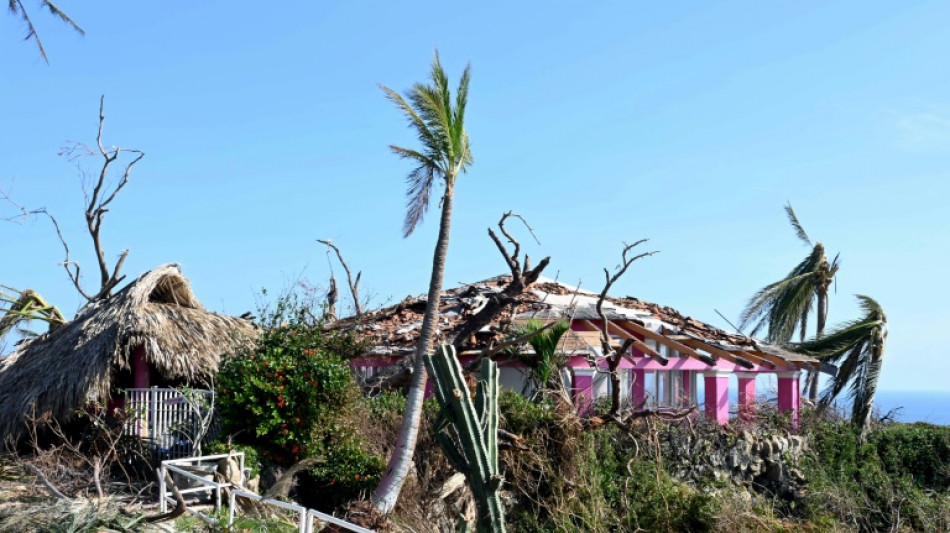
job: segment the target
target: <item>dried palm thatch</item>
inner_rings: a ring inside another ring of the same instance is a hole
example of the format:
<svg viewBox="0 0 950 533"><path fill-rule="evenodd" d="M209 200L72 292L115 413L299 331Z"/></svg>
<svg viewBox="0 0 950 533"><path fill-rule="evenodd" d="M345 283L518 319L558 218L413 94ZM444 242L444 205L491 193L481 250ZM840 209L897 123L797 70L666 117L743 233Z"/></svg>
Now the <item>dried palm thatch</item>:
<svg viewBox="0 0 950 533"><path fill-rule="evenodd" d="M200 305L177 264L167 264L148 272L111 297L91 303L79 311L72 321L50 332L25 342L12 354L0 363L0 441L19 437L25 428L24 414L49 412L59 420L68 419L75 409L90 402L106 403L113 392L114 379L118 372L130 370L133 353L138 346L143 347L146 362L163 380L200 384L216 373L220 357L231 350L235 342L246 342L254 336L254 327L250 322L209 312Z"/></svg>

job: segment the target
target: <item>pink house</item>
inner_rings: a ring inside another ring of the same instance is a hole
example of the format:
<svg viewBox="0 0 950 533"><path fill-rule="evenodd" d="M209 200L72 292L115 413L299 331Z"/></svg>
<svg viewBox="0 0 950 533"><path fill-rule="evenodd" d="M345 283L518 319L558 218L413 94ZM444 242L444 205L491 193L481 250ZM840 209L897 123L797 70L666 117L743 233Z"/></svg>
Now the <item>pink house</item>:
<svg viewBox="0 0 950 533"><path fill-rule="evenodd" d="M757 376L773 376L777 387L777 407L796 419L800 408L799 381L804 371L819 368L819 361L737 334L732 334L668 308L629 297L619 298L608 297L603 306L612 340L618 348L628 340L633 345L620 364L622 396L629 406L665 409L699 406L707 417L725 425L732 415L751 420L757 396ZM543 278L533 285L517 304L465 342L459 356L465 362L510 338L517 326L531 319L549 321L563 318L570 321L570 328L558 346L568 362L561 373L581 415L588 413L594 401L611 393L600 341L601 320L596 311L597 294ZM352 362L354 367L364 378L412 353L420 330L425 298L408 298L397 304L339 324L354 327L371 341L371 349ZM506 286L509 277L501 276L443 292L440 308L439 342L453 342L458 325L481 309ZM514 358L499 358L501 385L528 393L525 366ZM737 388L737 406L730 406L730 388ZM521 347L522 353L530 356L530 347Z"/></svg>

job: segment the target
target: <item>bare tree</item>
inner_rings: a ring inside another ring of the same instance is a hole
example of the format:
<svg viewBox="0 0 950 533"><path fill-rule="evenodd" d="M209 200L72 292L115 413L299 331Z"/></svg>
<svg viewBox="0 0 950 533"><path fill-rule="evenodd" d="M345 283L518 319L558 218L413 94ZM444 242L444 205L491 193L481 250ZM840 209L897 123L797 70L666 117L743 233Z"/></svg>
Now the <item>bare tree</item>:
<svg viewBox="0 0 950 533"><path fill-rule="evenodd" d="M316 240L334 251L346 274L349 288L354 304L355 315L360 317L363 313L363 308L359 296L358 288L361 277L361 272L358 272L354 278L348 265L344 259L339 247L330 240ZM335 305L336 299L336 282L331 273L330 291L334 297L333 302ZM335 307L332 312L335 316Z"/></svg>
<svg viewBox="0 0 950 533"><path fill-rule="evenodd" d="M545 257L534 268L530 268L530 257L525 253L523 260L519 258L521 250L521 245L508 231L505 227L505 221L512 217L518 218L528 229L532 236L538 242L531 227L526 222L523 217L511 211L504 213L498 224L499 230L511 247L510 251L494 231L490 227L487 232L505 260L511 272L511 281L501 292L491 295L487 304L478 312L460 326L455 333L453 345L459 353L468 344L475 333L496 319L505 309L518 303L525 290L537 280L550 261L550 257Z"/></svg>
<svg viewBox="0 0 950 533"><path fill-rule="evenodd" d="M596 306L596 310L601 322L600 327L601 347L603 355L607 362L612 391L611 396L611 408L609 418L617 418L621 406L620 397L621 384L618 369L624 354L629 350L633 343L633 339L627 339L619 349L615 350L612 346L609 330L609 321L603 309L604 302L610 289L625 273L630 266L638 260L658 253L658 251L646 252L630 256L633 249L647 241L647 239L642 239L631 244L625 244L622 254L622 261L613 274L605 267L605 285L599 296Z"/></svg>
<svg viewBox="0 0 950 533"><path fill-rule="evenodd" d="M129 252L128 248L122 252L111 269L102 242L101 234L103 219L117 195L129 182L133 166L143 158L145 154L142 150L124 148L113 146L106 147L103 143L103 130L105 121L104 96L100 100L98 133L96 147L92 148L82 143L72 143L61 150L60 155L75 160L81 157L100 155L103 160L98 176L91 188L84 187L86 227L93 243L97 259L100 277L99 289L95 292L84 290L81 284L81 271L79 263L71 258L69 247L55 218L44 209L34 211L49 217L64 248L65 256L62 264L70 280L79 293L90 302L111 296L111 291L126 277L120 273ZM123 154L128 154L132 157L126 163L118 182L113 185L108 183L111 168Z"/></svg>

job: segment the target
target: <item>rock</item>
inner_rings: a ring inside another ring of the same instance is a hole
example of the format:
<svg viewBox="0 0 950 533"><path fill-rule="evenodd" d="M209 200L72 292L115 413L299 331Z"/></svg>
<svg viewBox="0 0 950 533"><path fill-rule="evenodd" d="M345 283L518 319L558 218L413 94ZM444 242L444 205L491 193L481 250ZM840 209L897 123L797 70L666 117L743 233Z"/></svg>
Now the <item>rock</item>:
<svg viewBox="0 0 950 533"><path fill-rule="evenodd" d="M782 480L783 469L781 463L767 463L766 468L765 474L768 480L775 482L778 482Z"/></svg>

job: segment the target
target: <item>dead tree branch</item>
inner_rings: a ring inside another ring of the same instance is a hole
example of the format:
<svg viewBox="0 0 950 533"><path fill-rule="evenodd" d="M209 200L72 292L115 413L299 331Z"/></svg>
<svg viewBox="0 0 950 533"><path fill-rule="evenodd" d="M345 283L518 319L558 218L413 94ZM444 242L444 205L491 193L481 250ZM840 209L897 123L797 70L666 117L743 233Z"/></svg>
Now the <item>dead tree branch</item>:
<svg viewBox="0 0 950 533"><path fill-rule="evenodd" d="M326 295L327 303L327 307L326 314L330 321L334 321L338 318L336 310L336 304L338 300L338 292L336 278L331 274L329 282L329 288Z"/></svg>
<svg viewBox="0 0 950 533"><path fill-rule="evenodd" d="M361 316L363 313L362 305L359 298L358 287L361 277L361 272L358 272L355 278L352 276L351 271L340 250L331 240L318 240L316 241L325 245L334 251L346 274L350 292L353 299L355 312L356 316ZM335 290L335 278L331 286Z"/></svg>
<svg viewBox="0 0 950 533"><path fill-rule="evenodd" d="M0 221L9 222L19 224L36 214L36 211L32 211L27 209L23 206L15 201L7 192L0 188L0 199L11 206L12 208L17 214L9 216L0 217Z"/></svg>
<svg viewBox="0 0 950 533"><path fill-rule="evenodd" d="M38 481L44 486L51 495L58 499L68 501L73 501L73 500L58 490L49 480L44 473L35 466L31 464L26 464L22 467L32 474L36 476Z"/></svg>
<svg viewBox="0 0 950 533"><path fill-rule="evenodd" d="M86 226L94 245L100 274L100 289L94 294L90 295L81 288L79 281L79 265L69 259L69 251L58 225L53 217L46 213L53 222L67 255L64 265L73 284L87 300L92 301L108 297L112 291L126 276L120 275L122 267L129 253L128 249L122 251L113 268L110 269L101 239L102 222L111 204L122 189L128 184L133 167L146 155L143 151L112 146L107 148L102 141L105 118L104 96L100 98L99 120L97 138L97 150L103 159L103 163L91 192L84 191L86 199L85 214ZM131 161L127 163L118 182L110 189L107 183L110 169L124 152L132 155ZM74 143L60 150L60 156L66 156L72 159L95 154L93 150L81 143Z"/></svg>
<svg viewBox="0 0 950 533"><path fill-rule="evenodd" d="M609 332L609 321L603 309L603 305L610 289L626 272L631 265L638 260L658 253L658 251L645 252L632 256L627 255L634 249L648 240L642 239L631 244L625 244L622 254L622 261L612 275L609 269L604 268L605 278L605 285L599 296L596 306L596 310L600 320L600 337L603 356L607 362L612 388L610 417L615 418L620 410L620 377L618 368L624 354L629 350L633 343L633 339L627 339L619 349L615 351L612 347Z"/></svg>
<svg viewBox="0 0 950 533"><path fill-rule="evenodd" d="M517 303L527 288L537 281L545 267L550 263L550 257L545 257L534 268L530 268L530 259L526 253L522 262L520 258L521 244L505 229L505 223L508 218L515 217L523 222L537 242L533 231L520 215L508 211L501 218L498 224L499 230L511 246L510 251L492 229L488 228L488 234L502 255L511 272L511 281L502 291L489 297L487 304L478 312L459 326L456 331L453 344L458 352L463 351L464 347L471 342L474 334L493 321L507 308Z"/></svg>

